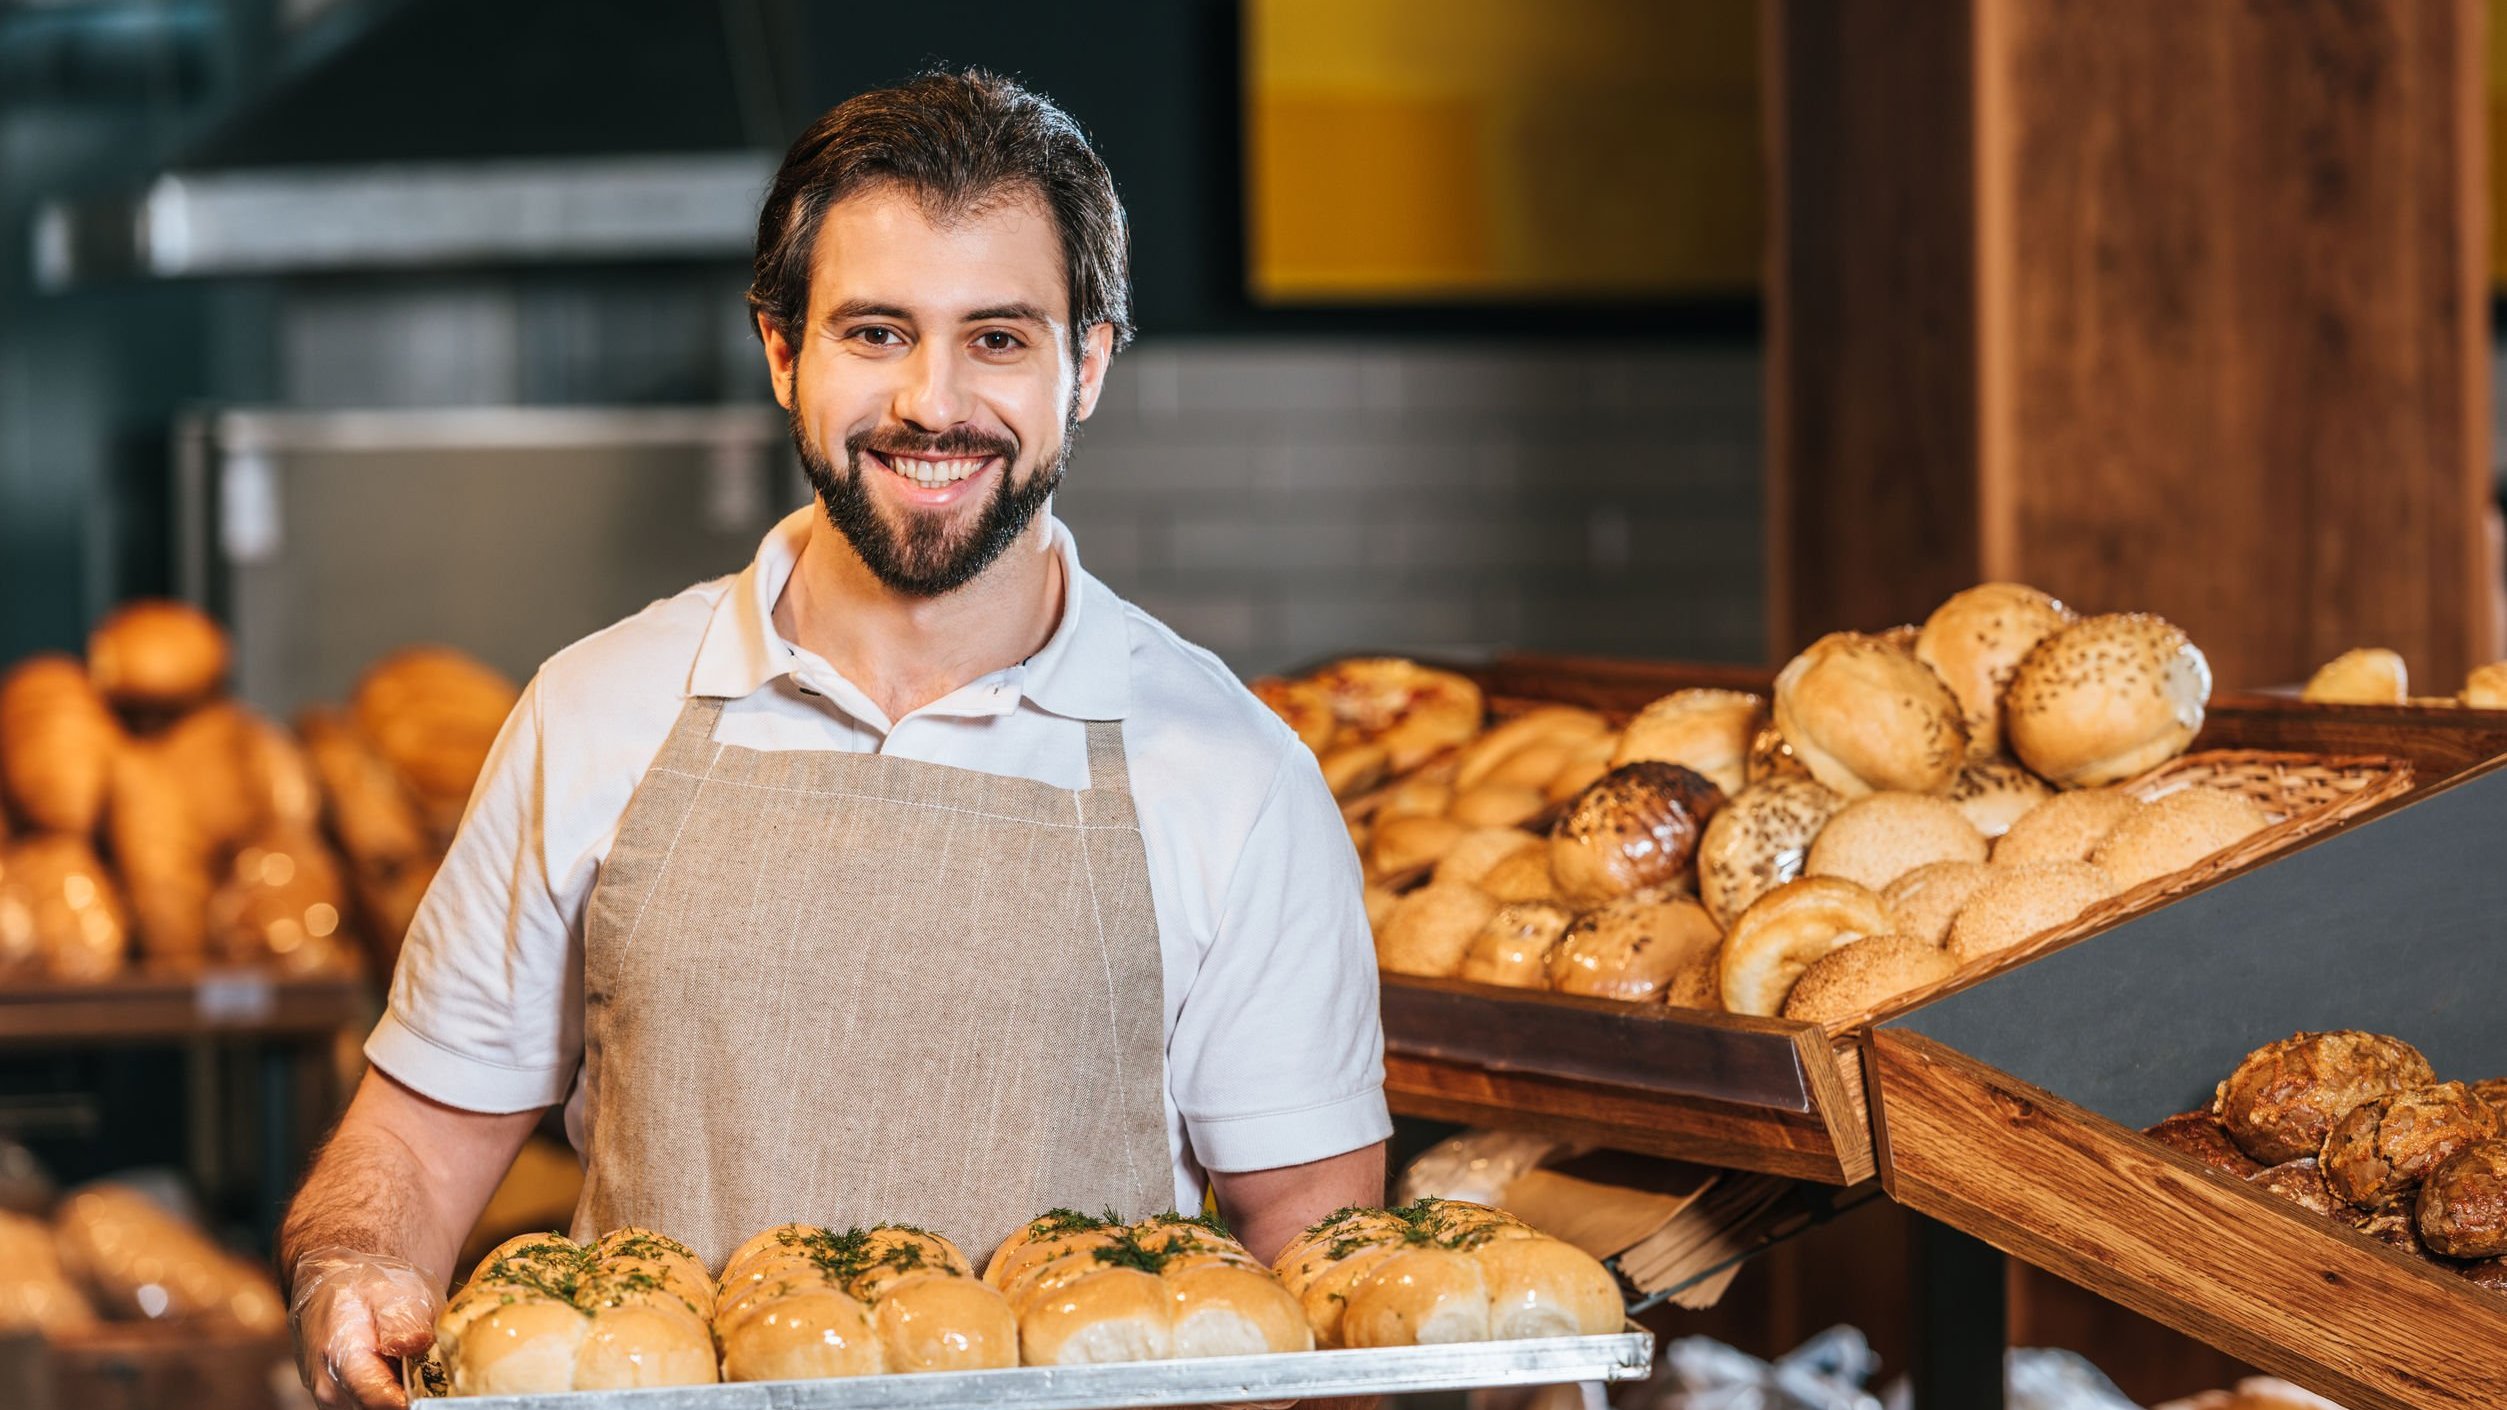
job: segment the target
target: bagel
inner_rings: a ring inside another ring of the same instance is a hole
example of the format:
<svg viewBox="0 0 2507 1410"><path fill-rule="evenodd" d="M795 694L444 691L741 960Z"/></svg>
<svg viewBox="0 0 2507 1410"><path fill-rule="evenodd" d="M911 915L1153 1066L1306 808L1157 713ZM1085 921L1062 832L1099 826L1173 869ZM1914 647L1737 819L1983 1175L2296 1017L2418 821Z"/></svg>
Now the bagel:
<svg viewBox="0 0 2507 1410"><path fill-rule="evenodd" d="M1882 789L1931 794L1948 790L1968 752L1967 726L1958 699L1934 672L1909 650L1882 637L1840 631L1821 638L1785 666L1775 681L1774 720L1785 739L1816 779L1849 799Z"/></svg>
<svg viewBox="0 0 2507 1410"><path fill-rule="evenodd" d="M1480 885L1497 865L1520 852L1543 847L1543 840L1538 835L1509 827L1472 829L1454 843L1437 862L1434 880Z"/></svg>
<svg viewBox="0 0 2507 1410"><path fill-rule="evenodd" d="M1480 888L1497 901L1507 903L1557 899L1557 888L1551 870L1549 846L1543 842L1537 846L1512 853L1491 867L1479 882Z"/></svg>
<svg viewBox="0 0 2507 1410"><path fill-rule="evenodd" d="M1369 874L1376 878L1397 877L1438 862L1471 832L1470 828L1444 817L1407 815L1390 818L1377 825L1370 840L1367 855Z"/></svg>
<svg viewBox="0 0 2507 1410"><path fill-rule="evenodd" d="M1457 823L1473 827L1514 826L1528 822L1546 810L1550 803L1540 789L1493 781L1485 782L1456 794L1446 814Z"/></svg>
<svg viewBox="0 0 2507 1410"><path fill-rule="evenodd" d="M1880 898L1856 883L1835 877L1805 877L1771 891L1745 911L1725 937L1720 960L1719 991L1723 1006L1728 1012L1769 1016L1778 1014L1795 983L1813 962L1830 952L1865 937L1893 933L1894 922Z"/></svg>

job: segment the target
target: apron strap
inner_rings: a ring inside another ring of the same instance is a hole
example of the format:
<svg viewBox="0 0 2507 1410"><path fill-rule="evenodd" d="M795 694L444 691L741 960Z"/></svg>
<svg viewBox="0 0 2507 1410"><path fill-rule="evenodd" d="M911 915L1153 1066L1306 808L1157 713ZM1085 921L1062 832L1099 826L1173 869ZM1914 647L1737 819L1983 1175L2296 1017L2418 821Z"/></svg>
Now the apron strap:
<svg viewBox="0 0 2507 1410"><path fill-rule="evenodd" d="M691 695L685 702L652 766L701 777L708 774L720 748L713 737L726 703L723 698Z"/></svg>
<svg viewBox="0 0 2507 1410"><path fill-rule="evenodd" d="M1092 826L1137 829L1138 821L1130 786L1122 727L1120 720L1093 720L1085 722L1089 780L1088 790L1080 796L1082 820Z"/></svg>

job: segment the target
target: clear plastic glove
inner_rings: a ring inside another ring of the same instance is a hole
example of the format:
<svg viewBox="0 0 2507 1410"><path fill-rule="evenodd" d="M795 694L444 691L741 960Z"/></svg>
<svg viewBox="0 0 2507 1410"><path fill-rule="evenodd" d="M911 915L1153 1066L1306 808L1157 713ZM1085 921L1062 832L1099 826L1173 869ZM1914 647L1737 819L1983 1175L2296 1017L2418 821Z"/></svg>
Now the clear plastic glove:
<svg viewBox="0 0 2507 1410"><path fill-rule="evenodd" d="M421 1355L432 1343L435 1320L444 1303L432 1277L405 1260L338 1247L310 1249L297 1262L289 1311L301 1376L317 1404L328 1410L346 1407L405 1407L398 1357Z"/></svg>

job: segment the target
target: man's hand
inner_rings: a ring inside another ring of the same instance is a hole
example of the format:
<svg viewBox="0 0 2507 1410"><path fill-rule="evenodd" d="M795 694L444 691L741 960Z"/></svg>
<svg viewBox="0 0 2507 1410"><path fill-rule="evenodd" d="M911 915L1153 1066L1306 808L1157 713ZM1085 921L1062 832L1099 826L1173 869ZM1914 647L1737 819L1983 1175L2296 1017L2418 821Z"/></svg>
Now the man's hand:
<svg viewBox="0 0 2507 1410"><path fill-rule="evenodd" d="M301 1254L293 1270L290 1320L298 1351L300 1373L317 1404L328 1410L406 1406L397 1358L421 1354L432 1344L434 1321L443 1301L429 1276L404 1259L327 1246Z"/></svg>

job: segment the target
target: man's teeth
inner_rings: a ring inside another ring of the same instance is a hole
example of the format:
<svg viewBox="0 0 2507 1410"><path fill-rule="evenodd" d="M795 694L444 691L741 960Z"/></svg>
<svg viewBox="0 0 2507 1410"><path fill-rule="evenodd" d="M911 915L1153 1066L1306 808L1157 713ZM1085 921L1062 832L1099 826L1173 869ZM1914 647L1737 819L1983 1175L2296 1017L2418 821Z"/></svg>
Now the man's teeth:
<svg viewBox="0 0 2507 1410"><path fill-rule="evenodd" d="M934 460L894 457L887 461L896 472L923 487L934 488L955 483L971 475L983 467L988 458Z"/></svg>

